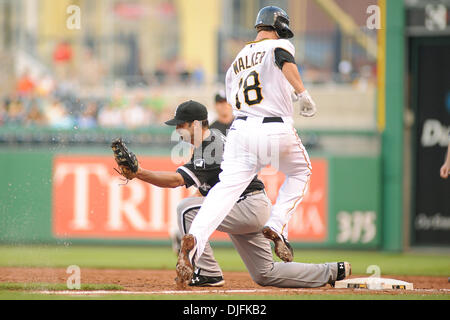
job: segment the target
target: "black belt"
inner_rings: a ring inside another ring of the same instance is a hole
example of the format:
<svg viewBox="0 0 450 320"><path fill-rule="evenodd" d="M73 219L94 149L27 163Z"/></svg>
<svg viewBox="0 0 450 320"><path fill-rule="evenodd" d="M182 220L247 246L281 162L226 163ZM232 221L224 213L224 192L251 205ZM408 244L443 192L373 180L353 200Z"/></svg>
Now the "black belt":
<svg viewBox="0 0 450 320"><path fill-rule="evenodd" d="M244 200L249 196L257 195L258 194L265 193L265 190L263 189L261 190L257 190L252 192L246 193L240 196L237 202L238 203Z"/></svg>
<svg viewBox="0 0 450 320"><path fill-rule="evenodd" d="M280 117L264 117L262 123L274 123L279 122L277 123L282 123L284 122L282 118ZM235 119L238 120L242 120L246 121L248 117L246 116L239 116Z"/></svg>

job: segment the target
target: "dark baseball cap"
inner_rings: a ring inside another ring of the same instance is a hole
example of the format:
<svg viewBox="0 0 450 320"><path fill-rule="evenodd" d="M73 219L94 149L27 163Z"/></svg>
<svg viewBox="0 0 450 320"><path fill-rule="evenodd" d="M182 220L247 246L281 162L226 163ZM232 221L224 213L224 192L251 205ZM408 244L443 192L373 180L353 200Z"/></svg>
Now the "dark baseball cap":
<svg viewBox="0 0 450 320"><path fill-rule="evenodd" d="M227 101L226 96L224 90L220 90L215 96L215 101L216 103L221 102Z"/></svg>
<svg viewBox="0 0 450 320"><path fill-rule="evenodd" d="M207 108L200 103L192 100L183 103L178 106L176 110L174 118L165 122L166 125L172 126L176 126L183 123L188 122L192 122L196 120L201 121L207 120L208 116Z"/></svg>

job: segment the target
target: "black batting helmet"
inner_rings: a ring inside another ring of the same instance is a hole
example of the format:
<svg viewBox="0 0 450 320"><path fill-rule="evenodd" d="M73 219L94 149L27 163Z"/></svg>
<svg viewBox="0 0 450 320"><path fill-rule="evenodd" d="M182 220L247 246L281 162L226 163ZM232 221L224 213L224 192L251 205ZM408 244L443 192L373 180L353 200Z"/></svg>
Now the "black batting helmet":
<svg viewBox="0 0 450 320"><path fill-rule="evenodd" d="M288 39L293 37L293 32L290 30L289 25L290 22L289 17L285 11L278 7L274 6L268 6L261 9L258 14L256 19L255 28L262 26L268 26L274 28L280 38Z"/></svg>

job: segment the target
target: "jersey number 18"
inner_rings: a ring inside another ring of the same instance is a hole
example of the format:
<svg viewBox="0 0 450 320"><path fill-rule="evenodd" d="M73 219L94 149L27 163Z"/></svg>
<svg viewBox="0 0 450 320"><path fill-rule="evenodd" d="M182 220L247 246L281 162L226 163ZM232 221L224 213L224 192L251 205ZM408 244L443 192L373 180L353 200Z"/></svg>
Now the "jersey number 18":
<svg viewBox="0 0 450 320"><path fill-rule="evenodd" d="M241 77L239 84L239 89L237 94L236 95L236 108L239 109L241 108L241 103L239 100L239 91L244 84L243 89L243 91L245 99L245 103L250 106L258 104L263 100L263 97L261 91L262 90L260 86L259 75L256 71L252 71L247 77L244 81ZM256 98L254 99L250 99L249 94L250 91L254 91L256 94ZM251 85L248 84L250 78L253 78L253 84Z"/></svg>

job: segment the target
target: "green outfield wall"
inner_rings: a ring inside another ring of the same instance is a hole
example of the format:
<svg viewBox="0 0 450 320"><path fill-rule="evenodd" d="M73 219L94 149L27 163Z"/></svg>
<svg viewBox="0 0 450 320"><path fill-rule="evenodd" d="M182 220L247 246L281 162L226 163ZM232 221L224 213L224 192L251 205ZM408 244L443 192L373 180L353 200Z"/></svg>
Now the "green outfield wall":
<svg viewBox="0 0 450 320"><path fill-rule="evenodd" d="M1 242L5 241L14 243L27 242L52 242L54 239L51 232L51 213L52 161L53 155L42 152L17 152L0 152L1 175L0 190L0 232Z"/></svg>
<svg viewBox="0 0 450 320"><path fill-rule="evenodd" d="M172 215L177 203L186 195L186 189L172 190L153 189L144 184L134 180L124 187L119 186L114 175L112 158L108 152L92 149L81 152L57 149L50 152L8 148L0 151L1 180L0 185L0 242L10 244L32 243L89 244L168 244L170 232L174 225ZM291 220L289 233L294 247L376 249L382 247L383 232L382 225L388 223L382 215L381 194L381 162L378 156L342 156L324 155L316 156L312 155L313 173L310 190ZM168 150L156 149L143 158L142 163L155 169L171 170ZM274 201L283 178L275 175L262 176L269 196ZM140 192L140 187L148 197L136 205L136 210L141 210L139 214L127 211L132 197L128 192ZM213 239L219 244L231 245L226 235L218 235ZM116 203L117 192L123 193L121 202ZM124 208L120 214L107 206ZM104 171L107 177L104 183L99 172ZM82 175L90 170L92 175Z"/></svg>

